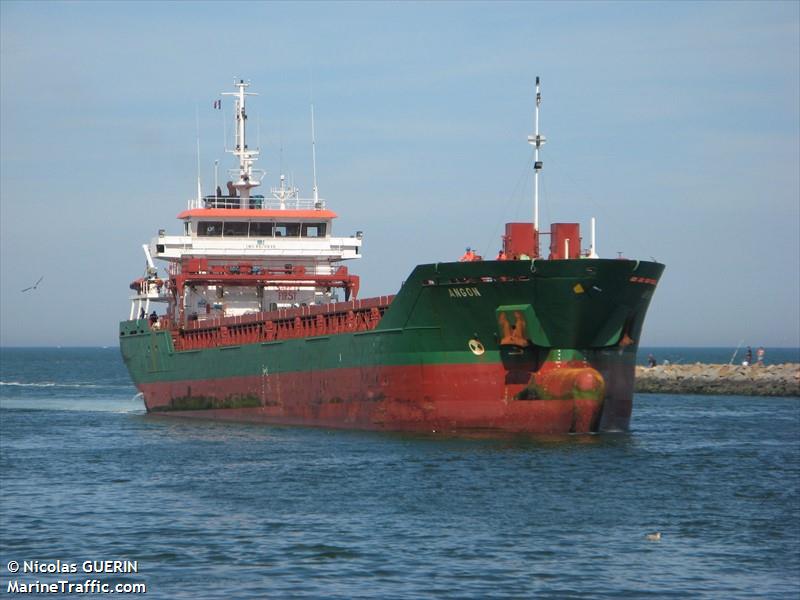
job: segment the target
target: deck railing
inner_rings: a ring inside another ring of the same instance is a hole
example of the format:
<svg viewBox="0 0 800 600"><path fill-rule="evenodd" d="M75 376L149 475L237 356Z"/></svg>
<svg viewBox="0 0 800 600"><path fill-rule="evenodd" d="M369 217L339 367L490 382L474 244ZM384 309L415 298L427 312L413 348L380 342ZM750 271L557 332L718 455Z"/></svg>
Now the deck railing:
<svg viewBox="0 0 800 600"><path fill-rule="evenodd" d="M267 209L312 210L325 208L325 201L308 198L287 197L282 200L278 197L250 196L248 203L248 209ZM241 209L241 198L237 196L212 196L200 198L193 198L189 200L188 205L189 209L204 208Z"/></svg>
<svg viewBox="0 0 800 600"><path fill-rule="evenodd" d="M179 351L267 342L368 331L375 329L395 296L384 296L376 298L264 312L232 317L191 321L182 328L172 328L173 346Z"/></svg>

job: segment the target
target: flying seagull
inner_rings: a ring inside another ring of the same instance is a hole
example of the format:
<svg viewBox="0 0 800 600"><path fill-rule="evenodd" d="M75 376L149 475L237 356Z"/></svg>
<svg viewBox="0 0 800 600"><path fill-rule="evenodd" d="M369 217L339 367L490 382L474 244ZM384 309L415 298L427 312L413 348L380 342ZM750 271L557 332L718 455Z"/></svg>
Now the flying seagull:
<svg viewBox="0 0 800 600"><path fill-rule="evenodd" d="M20 291L22 292L26 292L30 290L36 290L39 284L43 279L43 276L38 279L36 283L31 286L25 288Z"/></svg>

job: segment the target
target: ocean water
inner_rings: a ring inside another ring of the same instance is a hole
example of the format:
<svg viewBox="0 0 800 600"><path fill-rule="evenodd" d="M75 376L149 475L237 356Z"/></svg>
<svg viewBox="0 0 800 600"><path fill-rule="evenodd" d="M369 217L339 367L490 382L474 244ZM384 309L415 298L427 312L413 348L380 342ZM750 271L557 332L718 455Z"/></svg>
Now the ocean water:
<svg viewBox="0 0 800 600"><path fill-rule="evenodd" d="M1 349L0 366L0 596L12 582L100 579L108 583L145 583L150 598L796 598L800 593L800 399L638 395L629 434L535 438L470 439L185 421L146 415L115 349ZM8 562L73 563L118 559L137 560L137 574L9 574ZM660 541L648 541L645 534L662 532Z"/></svg>

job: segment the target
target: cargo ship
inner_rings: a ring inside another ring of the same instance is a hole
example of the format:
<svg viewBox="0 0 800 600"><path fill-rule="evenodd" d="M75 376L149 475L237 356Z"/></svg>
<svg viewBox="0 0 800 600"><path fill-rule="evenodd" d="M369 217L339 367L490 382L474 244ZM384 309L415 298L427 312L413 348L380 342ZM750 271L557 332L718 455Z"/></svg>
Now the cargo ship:
<svg viewBox="0 0 800 600"><path fill-rule="evenodd" d="M346 237L333 236L334 213L320 197L316 177L313 105L311 111L313 189L308 199L282 174L268 194L255 194L265 175L254 167L260 151L247 146L247 102L249 82L237 80L232 95L236 142L228 151L239 160L223 192L217 181L212 195L198 193L178 216L183 231L173 236L162 230L144 247L146 265L143 276L133 281L129 319L121 322L119 332L122 357L149 413L183 417L368 430L435 432L585 433L628 430L632 411L635 359L646 311L665 265L655 262L599 257L595 250L593 219L590 248L582 250L579 223L552 223L547 232L540 232L538 201L540 150L546 138L539 133L540 83L536 77L535 132L527 138L533 147L534 221L507 223L497 259L483 259L469 250L460 260L417 265L393 295L359 299L359 279L344 263L361 258L362 231ZM550 237L547 256L540 254L540 237ZM166 262L160 271L155 260Z"/></svg>

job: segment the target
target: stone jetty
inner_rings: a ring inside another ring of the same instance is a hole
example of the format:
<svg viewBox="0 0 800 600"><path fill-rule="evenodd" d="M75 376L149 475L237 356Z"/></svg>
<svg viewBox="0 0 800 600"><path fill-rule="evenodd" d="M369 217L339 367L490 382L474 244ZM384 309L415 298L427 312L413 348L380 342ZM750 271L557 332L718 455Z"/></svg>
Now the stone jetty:
<svg viewBox="0 0 800 600"><path fill-rule="evenodd" d="M768 396L800 396L800 364L794 363L775 365L761 365L743 366L695 363L690 365L677 364L661 365L652 368L637 366L635 388L637 392L653 393Z"/></svg>

